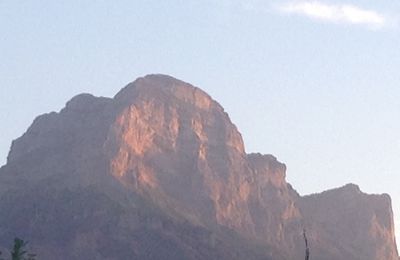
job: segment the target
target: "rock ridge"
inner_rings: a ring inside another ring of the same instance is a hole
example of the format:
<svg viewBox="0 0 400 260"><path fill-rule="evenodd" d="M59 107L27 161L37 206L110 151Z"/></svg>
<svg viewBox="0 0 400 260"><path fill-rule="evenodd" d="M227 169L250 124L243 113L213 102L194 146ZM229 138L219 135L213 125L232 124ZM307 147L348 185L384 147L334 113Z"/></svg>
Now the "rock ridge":
<svg viewBox="0 0 400 260"><path fill-rule="evenodd" d="M199 88L166 75L152 74L138 79L126 86L112 98L96 97L90 94L80 94L71 99L61 111L43 115L36 118L25 134L13 142L6 164L0 171L0 208L9 210L9 214L0 214L0 247L11 234L24 233L46 260L62 254L74 259L88 249L86 259L126 259L127 255L145 259L161 259L145 248L158 248L167 255L172 249L178 252L169 259L242 259L246 257L235 249L242 246L249 259L300 259L304 257L304 244L302 232L306 227L314 259L331 259L398 260L390 196L386 195L366 195L354 184L312 195L300 196L286 180L286 165L280 162L272 155L246 154L242 136L221 105ZM131 239L122 249L109 252L103 248L108 244L114 247ZM141 234L146 238L143 242L135 234ZM15 219L15 224L9 225L10 219ZM11 207L18 204L22 206L17 209ZM69 228L60 230L61 225Z"/></svg>

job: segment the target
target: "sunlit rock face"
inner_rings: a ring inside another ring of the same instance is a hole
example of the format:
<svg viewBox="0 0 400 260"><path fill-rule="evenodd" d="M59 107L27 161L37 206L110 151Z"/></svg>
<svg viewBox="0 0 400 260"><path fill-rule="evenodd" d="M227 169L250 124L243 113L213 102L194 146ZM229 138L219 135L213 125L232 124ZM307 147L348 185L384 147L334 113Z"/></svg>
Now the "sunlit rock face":
<svg viewBox="0 0 400 260"><path fill-rule="evenodd" d="M24 135L13 142L7 164L0 171L0 247L12 240L14 236L21 236L31 241L32 247L45 259L303 259L305 249L302 231L306 229L309 238L312 259L335 259L398 260L390 200L387 195L366 195L353 185L315 195L302 197L285 181L286 167L272 155L246 154L240 133L219 104L199 88L165 75L150 75L138 79L124 88L113 98L99 98L85 93L74 97L62 111L39 116Z"/></svg>
<svg viewBox="0 0 400 260"><path fill-rule="evenodd" d="M300 232L288 235L288 229L301 230L299 214L285 180L285 166L277 161L273 156L247 155L244 150L243 141L240 134L220 105L199 89L187 84L165 76L152 76L140 79L129 85L116 95L115 100L120 104L121 110L118 114L107 139L106 150L111 152L111 173L125 185L141 193L150 195L161 206L171 204L182 213L201 222L226 226L238 231L242 234L265 241L278 248L288 244L284 251L293 251L295 244L302 243Z"/></svg>
<svg viewBox="0 0 400 260"><path fill-rule="evenodd" d="M248 218L246 211L241 210L245 205L247 194L237 192L236 188L247 179L250 173L241 136L229 119L223 108L202 91L187 84L164 76L151 76L136 81L129 85L116 95L115 100L121 109L111 127L105 150L110 151L111 167L111 173L124 184L136 190L152 195L159 194L158 201L168 198L175 202L190 213L220 223L229 223L233 226L239 227L244 225L243 220Z"/></svg>

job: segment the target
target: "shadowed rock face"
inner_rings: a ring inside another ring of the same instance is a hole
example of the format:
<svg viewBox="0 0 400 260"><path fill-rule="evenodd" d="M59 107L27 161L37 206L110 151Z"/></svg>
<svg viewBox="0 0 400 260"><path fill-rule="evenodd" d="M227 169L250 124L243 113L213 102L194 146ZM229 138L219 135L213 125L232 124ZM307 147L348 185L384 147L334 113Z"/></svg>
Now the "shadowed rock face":
<svg viewBox="0 0 400 260"><path fill-rule="evenodd" d="M302 232L305 227L309 237L312 259L345 259L398 260L390 200L387 195L365 195L354 185L302 198L285 180L286 167L271 155L246 154L241 136L221 106L203 91L186 83L165 75L150 75L139 79L123 88L114 98L99 98L84 94L74 97L62 111L39 116L24 135L13 142L7 163L0 171L0 246L5 245L16 235L31 241L32 246L43 259L187 259L303 259L305 250Z"/></svg>
<svg viewBox="0 0 400 260"><path fill-rule="evenodd" d="M391 206L391 201L389 195L368 195L361 192L357 185L349 184L344 187L309 196L302 197L298 204L302 210L304 219L310 229L309 236L311 243L317 243L321 246L314 251L322 256L318 259L398 259L394 231L393 216ZM323 250L329 251L332 256L324 256Z"/></svg>

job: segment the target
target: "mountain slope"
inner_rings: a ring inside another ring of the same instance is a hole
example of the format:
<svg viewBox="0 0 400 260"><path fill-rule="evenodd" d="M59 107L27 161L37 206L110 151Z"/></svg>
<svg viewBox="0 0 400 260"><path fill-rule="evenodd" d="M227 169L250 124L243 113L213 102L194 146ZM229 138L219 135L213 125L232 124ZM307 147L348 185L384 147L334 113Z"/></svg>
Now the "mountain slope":
<svg viewBox="0 0 400 260"><path fill-rule="evenodd" d="M311 254L314 259L398 259L390 201L386 195L367 195L360 192L349 192L343 200L341 189L301 198L285 179L286 167L271 155L246 154L241 135L220 105L200 89L168 76L150 75L139 79L123 88L114 98L98 98L88 94L77 95L58 113L51 113L38 117L24 135L13 142L6 165L0 169L0 246L17 235L29 240L37 253L45 259L170 259L300 259L304 257L303 227L307 229L311 244ZM353 227L355 236L349 236L348 226Z"/></svg>

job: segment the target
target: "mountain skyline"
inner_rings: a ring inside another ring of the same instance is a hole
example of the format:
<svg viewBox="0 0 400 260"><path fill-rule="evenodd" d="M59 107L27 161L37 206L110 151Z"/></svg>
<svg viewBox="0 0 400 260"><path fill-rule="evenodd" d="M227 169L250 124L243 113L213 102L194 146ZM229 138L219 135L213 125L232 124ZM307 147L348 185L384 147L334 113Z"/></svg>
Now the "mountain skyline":
<svg viewBox="0 0 400 260"><path fill-rule="evenodd" d="M396 1L348 0L304 1L212 0L194 1L127 1L101 2L79 1L57 2L52 1L26 2L5 0L0 5L0 58L0 115L0 166L5 163L11 140L23 134L36 116L51 111L59 111L70 97L83 92L110 97L124 84L149 73L163 73L184 79L202 88L222 104L242 133L248 152L272 153L288 165L288 179L302 195L338 187L346 183L357 183L363 191L370 193L387 193L391 195L396 217L400 211L400 192L398 188L400 167L400 137L399 74L396 69L400 67L398 15L400 11L400 3Z"/></svg>
<svg viewBox="0 0 400 260"><path fill-rule="evenodd" d="M138 78L119 91L113 98L97 97L90 94L79 94L68 101L62 110L38 116L22 136L13 141L6 165L0 168L0 206L4 213L0 215L0 247L7 244L12 237L25 237L40 259L141 259L146 260L171 259L271 259L278 260L303 258L305 251L303 233L306 229L312 257L323 260L351 259L380 260L398 260L398 252L396 246L391 199L387 194L373 195L363 193L357 185L351 184L309 196L300 196L286 180L286 166L271 154L246 153L242 136L221 105L198 87L166 75L154 74Z"/></svg>

